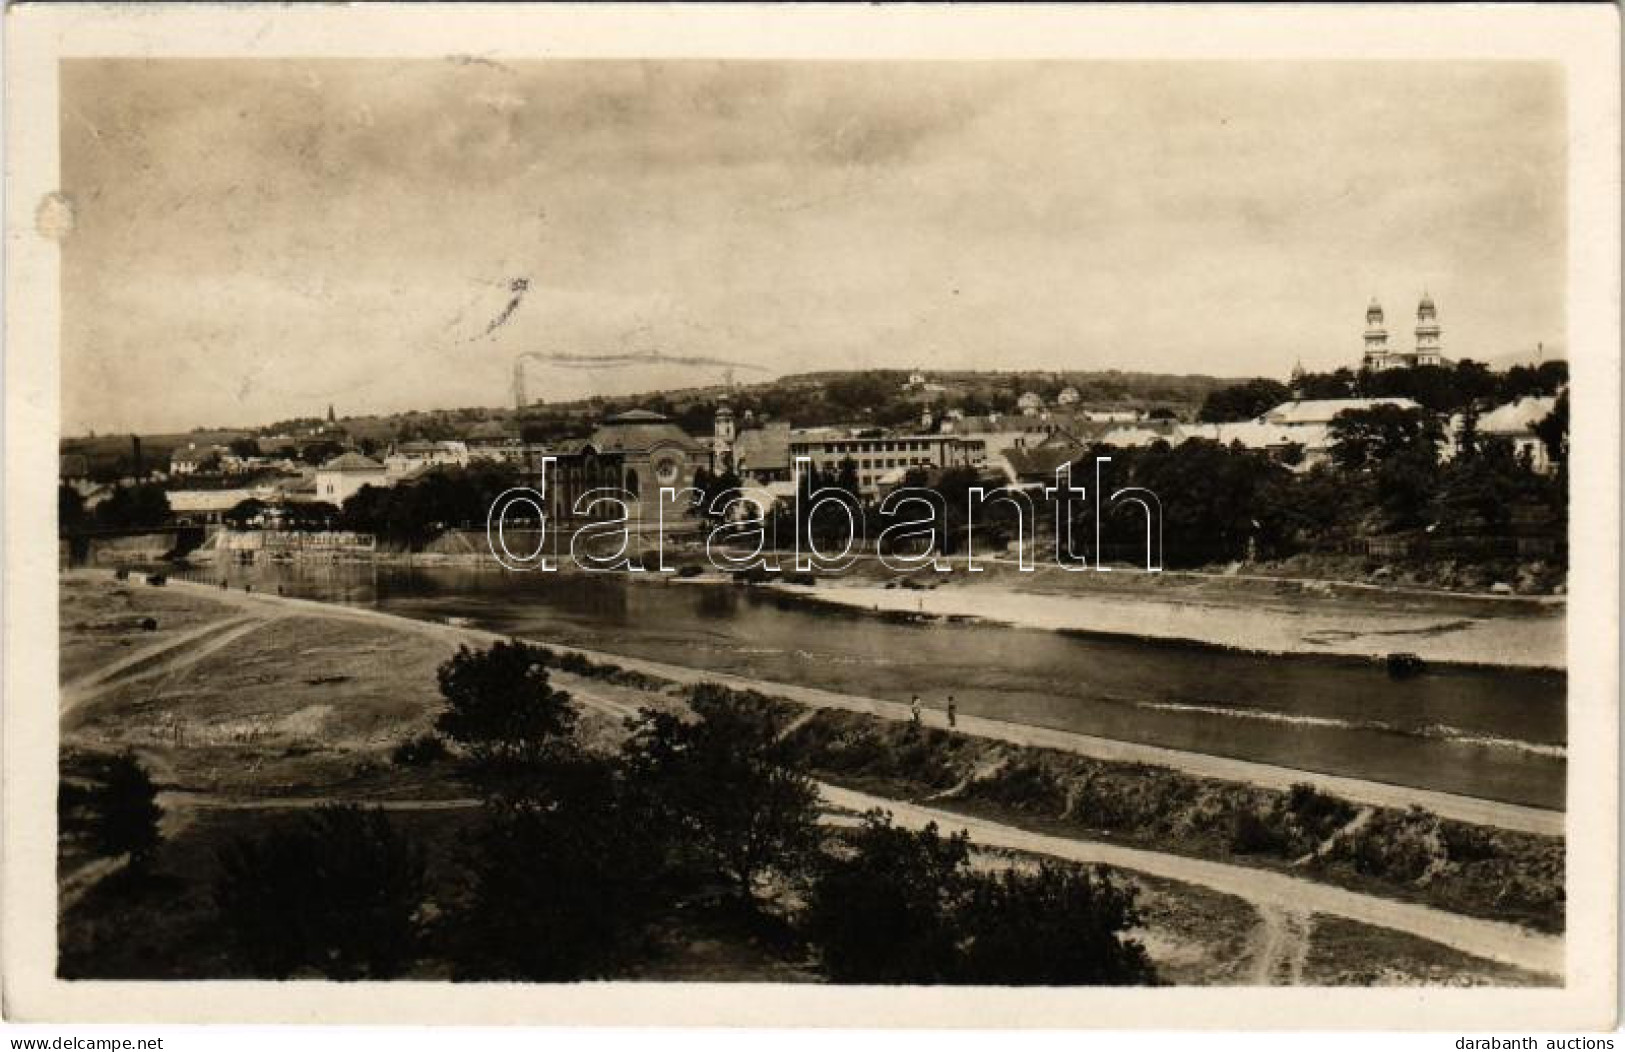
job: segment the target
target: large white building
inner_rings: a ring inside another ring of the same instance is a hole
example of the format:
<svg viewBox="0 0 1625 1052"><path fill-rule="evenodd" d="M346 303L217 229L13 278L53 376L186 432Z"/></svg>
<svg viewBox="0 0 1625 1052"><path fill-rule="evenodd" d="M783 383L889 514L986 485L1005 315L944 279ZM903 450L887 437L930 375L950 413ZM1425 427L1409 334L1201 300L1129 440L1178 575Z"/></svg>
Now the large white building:
<svg viewBox="0 0 1625 1052"><path fill-rule="evenodd" d="M793 466L796 458L807 457L821 473L838 472L842 463L849 458L856 464L860 496L868 498L878 497L885 478L899 469L973 466L982 463L987 453L982 440L951 434L888 434L859 436L834 429L820 428L791 433L789 448Z"/></svg>

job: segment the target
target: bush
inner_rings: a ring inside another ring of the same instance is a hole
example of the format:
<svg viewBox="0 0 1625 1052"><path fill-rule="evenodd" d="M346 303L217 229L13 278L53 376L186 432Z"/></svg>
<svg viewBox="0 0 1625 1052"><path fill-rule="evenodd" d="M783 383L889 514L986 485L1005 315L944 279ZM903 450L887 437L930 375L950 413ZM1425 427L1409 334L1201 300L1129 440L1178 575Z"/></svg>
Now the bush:
<svg viewBox="0 0 1625 1052"><path fill-rule="evenodd" d="M701 683L689 695L697 719L685 720L673 714L644 709L629 723L630 733L621 753L631 774L651 800L660 800L672 824L681 828L707 862L749 903L761 878L772 871L797 879L817 843L818 791L778 735L781 722L772 706L759 704L753 694Z"/></svg>
<svg viewBox="0 0 1625 1052"><path fill-rule="evenodd" d="M548 653L520 642L499 642L480 652L464 646L438 670L439 688L447 706L436 722L436 729L466 749L480 774L495 775L530 766L556 752L572 749L579 712L567 693L552 689L544 662Z"/></svg>
<svg viewBox="0 0 1625 1052"><path fill-rule="evenodd" d="M968 838L962 833L943 838L933 823L918 833L892 826L890 814L876 811L865 815L850 853L825 861L812 887L804 920L805 933L818 948L824 972L835 982L887 984L944 982L956 973L959 932L954 919L958 903L967 892Z"/></svg>
<svg viewBox="0 0 1625 1052"><path fill-rule="evenodd" d="M952 980L983 985L1114 986L1152 984L1157 976L1143 945L1122 934L1139 923L1132 889L1116 885L1101 872L1091 873L1045 863L1035 873L1012 869L975 878L961 916L964 947Z"/></svg>
<svg viewBox="0 0 1625 1052"><path fill-rule="evenodd" d="M490 800L469 854L470 900L454 919L452 949L457 979L563 981L605 978L639 954L651 921L670 899L666 896L669 842L646 800L620 778L613 764L583 754L554 766L545 795L520 801Z"/></svg>
<svg viewBox="0 0 1625 1052"><path fill-rule="evenodd" d="M392 761L399 765L413 767L431 766L444 760L449 756L449 751L443 739L433 734L422 734L415 738L403 741L396 746L391 755Z"/></svg>
<svg viewBox="0 0 1625 1052"><path fill-rule="evenodd" d="M1236 854L1283 854L1286 844L1278 828L1259 814L1257 810L1250 808L1236 811L1232 816L1229 834L1229 850Z"/></svg>
<svg viewBox="0 0 1625 1052"><path fill-rule="evenodd" d="M1106 876L1044 863L1033 873L1012 868L993 874L973 874L965 833L942 837L934 823L917 832L893 827L890 815L876 811L866 815L848 850L826 860L811 890L804 926L829 977L838 982L885 984L965 983L987 985L1124 985L1155 982L1155 972L1142 945L1124 936L1139 921L1132 891L1113 884Z"/></svg>
<svg viewBox="0 0 1625 1052"><path fill-rule="evenodd" d="M233 951L258 976L283 980L308 969L338 980L387 979L399 975L415 958L419 934L416 916L424 896L424 860L416 846L397 833L381 811L327 805L261 838L236 840L220 851L213 898Z"/></svg>
<svg viewBox="0 0 1625 1052"><path fill-rule="evenodd" d="M106 767L103 784L91 795L92 827L94 840L100 853L113 856L129 854L131 870L143 870L160 841L159 821L163 812L156 801L158 789L133 753L126 752L113 758Z"/></svg>
<svg viewBox="0 0 1625 1052"><path fill-rule="evenodd" d="M1319 791L1308 783L1296 783L1290 787L1286 800L1286 808L1300 828L1318 844L1349 823L1357 813L1355 808L1345 800Z"/></svg>

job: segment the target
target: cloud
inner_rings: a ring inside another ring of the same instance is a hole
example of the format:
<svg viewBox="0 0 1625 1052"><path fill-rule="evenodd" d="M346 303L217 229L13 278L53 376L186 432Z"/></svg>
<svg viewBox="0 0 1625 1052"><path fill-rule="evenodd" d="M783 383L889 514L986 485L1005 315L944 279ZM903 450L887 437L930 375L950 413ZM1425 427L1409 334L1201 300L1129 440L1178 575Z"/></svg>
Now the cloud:
<svg viewBox="0 0 1625 1052"><path fill-rule="evenodd" d="M337 397L355 411L502 402L513 355L526 351L663 353L761 362L777 371L938 362L959 367L1136 367L1282 375L1299 356L1312 368L1353 361L1366 297L1382 293L1396 317L1425 284L1437 298L1451 349L1484 357L1563 335L1564 151L1562 84L1550 68L1529 64L881 63L74 60L63 64L63 187L76 201L79 228L64 244L64 391L69 428L178 427L206 420L281 419ZM509 281L530 279L523 305L486 339L470 340L507 302Z"/></svg>

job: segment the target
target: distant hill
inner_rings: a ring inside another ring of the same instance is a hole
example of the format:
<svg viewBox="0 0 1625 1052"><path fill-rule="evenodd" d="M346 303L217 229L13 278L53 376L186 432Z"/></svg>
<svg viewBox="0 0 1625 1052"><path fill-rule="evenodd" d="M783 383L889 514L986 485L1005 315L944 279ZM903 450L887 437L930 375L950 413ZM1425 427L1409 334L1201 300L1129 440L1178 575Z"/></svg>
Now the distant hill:
<svg viewBox="0 0 1625 1052"><path fill-rule="evenodd" d="M719 384L533 405L519 412L510 407L465 407L346 417L336 421L355 440L384 445L399 438L456 438L483 421L516 422L558 432L583 430L599 418L637 406L667 413L692 434L708 433L715 405L725 395L737 410L802 426L861 421L896 426L918 418L925 408L1012 412L1021 393L1037 393L1052 403L1067 387L1077 391L1079 408L1171 409L1182 416L1193 416L1210 392L1250 378L1102 370L927 371L927 386L905 389L909 370L879 369L799 373L729 388ZM301 431L318 420L314 418L261 427L141 436L143 457L149 467L163 467L172 449L194 442L201 446L226 443L239 436ZM128 459L131 449L130 435L63 438L63 453L83 453L97 466Z"/></svg>

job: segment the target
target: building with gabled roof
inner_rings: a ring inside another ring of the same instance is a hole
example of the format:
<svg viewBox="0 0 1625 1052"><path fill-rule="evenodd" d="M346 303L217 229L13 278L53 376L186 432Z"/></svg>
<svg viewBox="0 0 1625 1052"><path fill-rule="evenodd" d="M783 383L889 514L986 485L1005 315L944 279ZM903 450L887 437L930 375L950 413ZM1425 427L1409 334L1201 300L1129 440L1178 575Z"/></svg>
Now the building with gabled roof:
<svg viewBox="0 0 1625 1052"><path fill-rule="evenodd" d="M335 457L319 466L315 475L317 499L340 507L351 496L367 485L386 486L387 471L384 465L360 453L350 451Z"/></svg>

